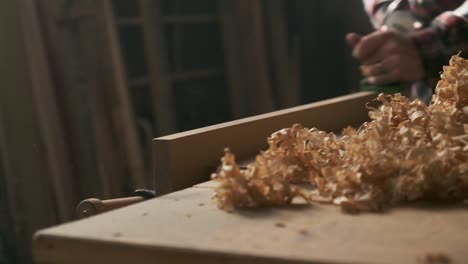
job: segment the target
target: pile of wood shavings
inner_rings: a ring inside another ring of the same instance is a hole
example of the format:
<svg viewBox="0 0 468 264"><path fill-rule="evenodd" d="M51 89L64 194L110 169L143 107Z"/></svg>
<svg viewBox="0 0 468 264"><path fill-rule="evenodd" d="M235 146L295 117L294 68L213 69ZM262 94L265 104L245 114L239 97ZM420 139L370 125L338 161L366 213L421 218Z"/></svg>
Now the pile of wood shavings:
<svg viewBox="0 0 468 264"><path fill-rule="evenodd" d="M252 208L290 204L295 197L301 197L309 202L321 202L339 205L347 212L366 211L378 211L389 206L406 201L423 200L456 201L468 199L468 61L454 55L450 61L449 66L445 66L431 103L428 107L419 100L410 101L399 93L391 96L381 94L375 99L382 103L378 108L370 108L369 114L371 121L363 124L358 130L349 127L344 129L341 136L314 129L308 129L298 125L275 132L268 139L269 149L258 155L255 162L242 171L236 163L235 157L229 150L225 151L220 170L211 177L219 184L215 190L219 208L229 211L239 208Z"/></svg>

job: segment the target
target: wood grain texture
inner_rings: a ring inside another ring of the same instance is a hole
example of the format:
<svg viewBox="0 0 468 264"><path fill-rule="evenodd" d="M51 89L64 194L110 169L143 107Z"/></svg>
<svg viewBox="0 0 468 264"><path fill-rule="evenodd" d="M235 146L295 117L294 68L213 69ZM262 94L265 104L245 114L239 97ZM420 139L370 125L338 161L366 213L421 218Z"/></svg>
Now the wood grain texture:
<svg viewBox="0 0 468 264"><path fill-rule="evenodd" d="M170 81L168 77L167 56L167 47L164 46L164 37L161 19L161 1L147 0L139 0L139 9L142 17L143 35L145 48L147 55L147 63L149 68L151 88L151 92L153 99L153 103L155 122L157 125L159 135L166 135L172 133L176 130L176 126L175 111Z"/></svg>
<svg viewBox="0 0 468 264"><path fill-rule="evenodd" d="M83 52L83 61L87 78L87 97L89 104L91 125L95 148L95 152L97 163L97 174L92 185L100 188L100 198L111 198L121 196L124 183L124 171L119 154L120 150L113 137L111 114L111 111L105 91L106 87L103 77L105 55L103 43L103 39L101 35L99 20L92 16L81 18L79 25L80 39ZM92 4L89 9L93 8ZM82 4L87 2L81 2Z"/></svg>
<svg viewBox="0 0 468 264"><path fill-rule="evenodd" d="M217 2L217 11L221 28L225 58L226 75L232 116L236 119L248 116L248 103L245 97L246 97L248 90L245 69L244 65L246 65L244 56L240 56L242 50L242 46L240 34L239 18L236 11L236 0L223 0Z"/></svg>
<svg viewBox="0 0 468 264"><path fill-rule="evenodd" d="M108 0L104 0L97 5L102 15L105 27L107 39L109 42L109 50L114 72L114 78L115 92L118 106L118 110L113 116L115 123L121 125L119 131L121 131L126 153L126 158L128 161L128 165L132 184L131 188L137 189L146 187L145 178L146 173L144 166L143 153L140 143L139 143L133 106L130 100L125 66L122 60L121 49L118 37L117 27L113 13L112 1Z"/></svg>
<svg viewBox="0 0 468 264"><path fill-rule="evenodd" d="M275 104L273 100L272 88L272 84L269 73L267 51L265 33L264 8L263 1L259 0L237 0L235 8L237 12L241 43L241 55L246 63L243 66L246 70L247 91L246 100L250 100L251 102L249 111L254 114L266 113L275 109Z"/></svg>
<svg viewBox="0 0 468 264"><path fill-rule="evenodd" d="M366 92L353 94L323 101L291 108L202 128L158 138L154 140L153 148L154 158L156 191L158 195L188 187L207 180L218 164L224 148L229 146L239 159L253 156L266 147L266 138L274 131L291 126L295 123L300 123L307 127L316 127L329 131L338 131L349 125L359 125L368 119L365 104L376 96L372 93Z"/></svg>
<svg viewBox="0 0 468 264"><path fill-rule="evenodd" d="M7 157L9 156L6 146L7 144L3 119L2 114L2 109L0 106L0 213L1 217L0 226L0 263L9 263L16 259L17 250L15 245L20 238L19 233L14 231L17 229L18 225L15 221L17 217L15 210L17 207L15 199L18 186L15 186L14 182L14 178L11 171L10 165L7 161Z"/></svg>
<svg viewBox="0 0 468 264"><path fill-rule="evenodd" d="M428 254L444 254L454 263L463 263L468 257L466 246L468 234L468 208L466 204L451 205L417 204L393 209L386 213L376 214L346 215L334 206L297 204L282 208L239 211L230 214L219 210L212 198L213 190L209 188L190 188L178 192L84 220L41 231L35 235L34 253L37 263L143 263L311 263L415 263Z"/></svg>
<svg viewBox="0 0 468 264"><path fill-rule="evenodd" d="M11 232L11 240L7 242L13 247L8 253L17 258L10 260L14 263L28 263L31 257L30 248L33 232L40 228L56 224L58 220L55 211L57 207L52 199L54 191L49 180L51 173L48 167L46 149L44 144L39 115L36 105L36 101L32 82L38 75L32 77L30 61L27 49L32 48L26 42L24 29L27 25L25 19L34 19L34 17L24 18L25 13L23 9L24 1L0 1L0 35L5 36L2 40L0 51L0 72L2 81L0 91L0 105L2 133L0 141L2 154L2 166L7 170L0 177L4 177L7 190L4 195L7 196L12 225L8 227ZM0 222L9 223L6 219L7 215L0 215ZM18 249L16 253L14 247Z"/></svg>
<svg viewBox="0 0 468 264"><path fill-rule="evenodd" d="M295 62L290 57L288 47L288 38L287 19L284 0L269 0L265 6L266 14L266 21L267 28L266 32L267 40L271 50L271 66L273 73L273 86L277 91L277 100L280 108L291 107L300 104L300 96L301 88L298 81L293 79L299 74L293 70L298 70L293 63Z"/></svg>
<svg viewBox="0 0 468 264"><path fill-rule="evenodd" d="M50 64L45 45L36 1L26 1L22 0L18 1L21 12L21 18L25 50L31 82L31 86L39 124L40 131L43 141L47 165L49 170L50 175L48 179L42 179L45 181L49 180L52 187L57 216L60 221L66 221L72 219L73 215L74 192L72 182L72 166L68 147L65 143L65 135L52 80Z"/></svg>
<svg viewBox="0 0 468 264"><path fill-rule="evenodd" d="M65 8L62 0L51 0L49 1L39 1L38 3L44 28L44 36L46 40L54 84L56 88L56 93L67 140L66 144L70 151L73 169L73 185L76 194L73 202L75 206L83 197L98 196L101 192L101 187L96 183L98 163L94 155L94 145L92 139L92 132L89 128L91 124L91 117L86 114L88 110L87 90L87 84L82 75L86 75L83 69L85 57L79 44L80 40L77 26L79 19L92 17L95 12L94 8L88 8L93 5L90 0L75 2Z"/></svg>

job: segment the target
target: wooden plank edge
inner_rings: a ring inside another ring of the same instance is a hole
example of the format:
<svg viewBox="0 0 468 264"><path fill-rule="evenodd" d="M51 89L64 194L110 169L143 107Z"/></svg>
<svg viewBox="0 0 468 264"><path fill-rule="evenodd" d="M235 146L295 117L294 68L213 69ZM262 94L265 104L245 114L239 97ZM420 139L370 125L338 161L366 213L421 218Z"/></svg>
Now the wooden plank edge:
<svg viewBox="0 0 468 264"><path fill-rule="evenodd" d="M83 263L94 264L108 263L119 264L126 264L135 262L136 259L140 264L153 263L174 263L178 264L195 262L207 264L228 263L259 264L284 264L288 263L297 264L308 263L310 264L331 263L319 260L315 261L293 258L289 259L262 255L251 255L240 252L210 251L201 249L174 247L168 246L151 246L141 243L135 243L129 244L121 242L117 239L113 241L105 240L94 240L77 237L67 237L48 234L47 230L36 232L34 237L33 246L33 255L36 263L41 264L54 264L58 263L79 264Z"/></svg>
<svg viewBox="0 0 468 264"><path fill-rule="evenodd" d="M169 135L161 137L155 138L155 140L172 140L211 131L228 128L233 126L245 124L246 123L255 122L259 120L301 111L312 108L317 108L322 106L340 102L349 100L358 99L367 99L369 101L376 97L376 93L372 92L358 92L351 94L337 97L320 101L284 109L262 114L231 121L213 125L204 127L182 132Z"/></svg>

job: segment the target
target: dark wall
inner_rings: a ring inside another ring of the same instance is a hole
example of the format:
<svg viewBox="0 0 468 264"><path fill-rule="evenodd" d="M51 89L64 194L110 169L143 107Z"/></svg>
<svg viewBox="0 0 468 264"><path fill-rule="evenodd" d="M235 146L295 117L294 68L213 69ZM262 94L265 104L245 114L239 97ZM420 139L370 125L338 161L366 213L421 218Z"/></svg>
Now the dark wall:
<svg viewBox="0 0 468 264"><path fill-rule="evenodd" d="M320 100L345 94L356 89L360 78L357 64L351 57L351 52L345 42L345 36L347 32L367 33L372 30L368 18L364 12L361 0L323 0L317 1L303 0L289 1L290 31L299 33L302 37L302 78L303 94L302 99L303 103Z"/></svg>

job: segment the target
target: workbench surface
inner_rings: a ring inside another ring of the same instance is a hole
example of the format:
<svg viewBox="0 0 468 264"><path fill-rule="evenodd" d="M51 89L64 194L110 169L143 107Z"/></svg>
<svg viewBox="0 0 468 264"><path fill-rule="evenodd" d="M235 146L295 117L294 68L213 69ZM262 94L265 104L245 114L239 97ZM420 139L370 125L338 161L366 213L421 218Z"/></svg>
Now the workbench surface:
<svg viewBox="0 0 468 264"><path fill-rule="evenodd" d="M464 203L453 205L416 204L393 209L381 214L367 213L352 215L343 214L337 207L326 205L303 205L299 204L284 208L253 210L244 210L232 213L227 213L217 208L213 197L212 182L200 185L101 215L40 231L36 235L34 243L34 255L38 263L220 263L406 263L420 263L430 255L449 258L447 263L466 263L468 259L468 206Z"/></svg>

